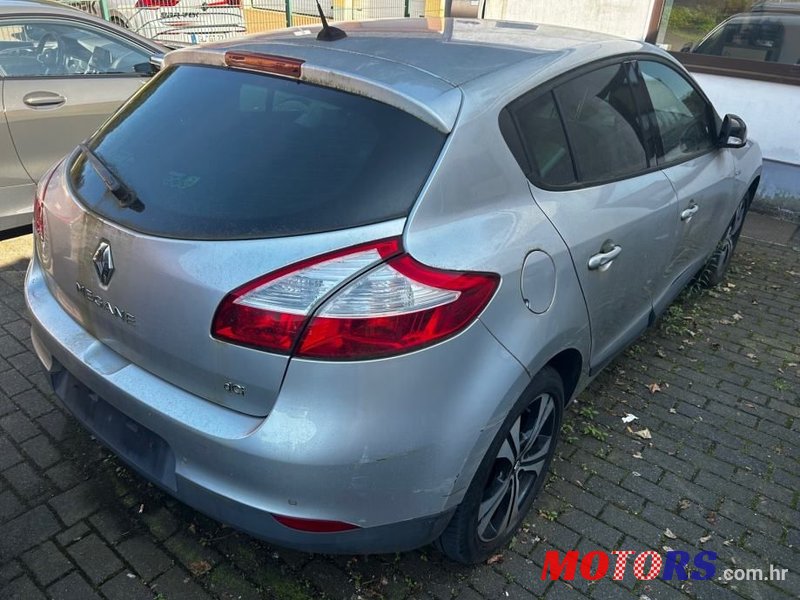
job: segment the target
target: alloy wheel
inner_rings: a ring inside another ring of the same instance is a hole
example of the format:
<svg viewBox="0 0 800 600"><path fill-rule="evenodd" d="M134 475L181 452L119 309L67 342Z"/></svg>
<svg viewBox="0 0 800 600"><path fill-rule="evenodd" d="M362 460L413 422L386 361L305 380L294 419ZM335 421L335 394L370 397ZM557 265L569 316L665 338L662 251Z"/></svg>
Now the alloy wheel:
<svg viewBox="0 0 800 600"><path fill-rule="evenodd" d="M551 394L543 393L536 397L514 422L495 457L491 472L483 492L478 512L477 535L482 542L490 542L504 535L516 526L520 518L520 511L538 480L543 476L551 448L555 442L556 426L555 399Z"/></svg>

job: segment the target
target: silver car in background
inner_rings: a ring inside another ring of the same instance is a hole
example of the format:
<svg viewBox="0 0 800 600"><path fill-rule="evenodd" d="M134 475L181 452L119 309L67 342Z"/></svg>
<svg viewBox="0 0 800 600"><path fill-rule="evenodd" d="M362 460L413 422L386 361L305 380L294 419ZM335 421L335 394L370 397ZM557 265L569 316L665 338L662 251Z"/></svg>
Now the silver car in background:
<svg viewBox="0 0 800 600"><path fill-rule="evenodd" d="M208 515L277 544L311 551L361 553L405 550L435 541L447 555L461 562L481 561L508 541L545 481L565 407L605 365L646 329L694 277L712 285L723 278L760 176L762 155L737 116L718 117L708 99L679 64L654 46L575 30L491 21L408 19L344 25L344 31L302 28L169 53L163 70L89 140L41 179L36 198L35 253L25 280L34 346L62 401L82 424L135 469L171 494Z"/></svg>
<svg viewBox="0 0 800 600"><path fill-rule="evenodd" d="M60 159L91 134L132 94L156 71L150 63L151 56L164 54L166 48L78 10L53 2L30 0L0 0L0 104L4 108L0 117L0 231L30 224L35 184L53 163Z"/></svg>

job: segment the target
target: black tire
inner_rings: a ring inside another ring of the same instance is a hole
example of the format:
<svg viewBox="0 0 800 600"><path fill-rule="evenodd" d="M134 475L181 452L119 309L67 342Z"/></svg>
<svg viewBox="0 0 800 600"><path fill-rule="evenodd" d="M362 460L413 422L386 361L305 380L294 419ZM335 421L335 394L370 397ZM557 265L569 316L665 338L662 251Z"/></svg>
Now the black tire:
<svg viewBox="0 0 800 600"><path fill-rule="evenodd" d="M698 275L696 281L701 287L713 288L724 280L726 275L741 233L742 229L754 192L750 190L741 200L726 230L714 251Z"/></svg>
<svg viewBox="0 0 800 600"><path fill-rule="evenodd" d="M555 450L564 408L564 392L562 379L552 367L545 367L536 376L510 412L485 455L462 501L437 543L441 551L452 560L467 564L482 562L505 546L524 518L546 479ZM485 515L478 515L483 506Z"/></svg>

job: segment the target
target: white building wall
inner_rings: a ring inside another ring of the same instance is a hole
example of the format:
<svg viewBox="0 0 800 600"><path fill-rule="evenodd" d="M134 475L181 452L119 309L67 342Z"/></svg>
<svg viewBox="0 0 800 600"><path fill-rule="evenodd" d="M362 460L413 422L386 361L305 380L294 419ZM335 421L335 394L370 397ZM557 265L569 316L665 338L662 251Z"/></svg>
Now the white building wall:
<svg viewBox="0 0 800 600"><path fill-rule="evenodd" d="M791 85L699 73L692 74L709 97L720 115L731 113L741 116L748 126L748 135L759 142L765 159L773 160L800 165L800 86Z"/></svg>
<svg viewBox="0 0 800 600"><path fill-rule="evenodd" d="M631 39L645 39L655 0L486 0L485 17L491 19L501 19L567 26L603 32Z"/></svg>

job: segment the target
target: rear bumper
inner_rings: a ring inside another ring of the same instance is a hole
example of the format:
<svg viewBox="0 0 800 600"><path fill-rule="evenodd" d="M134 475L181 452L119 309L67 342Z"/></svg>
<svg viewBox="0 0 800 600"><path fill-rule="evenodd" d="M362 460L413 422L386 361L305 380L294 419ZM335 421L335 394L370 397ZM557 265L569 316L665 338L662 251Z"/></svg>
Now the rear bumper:
<svg viewBox="0 0 800 600"><path fill-rule="evenodd" d="M26 277L25 296L31 314L33 343L52 380L57 395L81 423L128 464L175 497L211 517L279 545L315 552L370 553L401 551L430 543L445 528L499 422L505 397L500 393L498 403L486 403L491 389L509 388L509 402L528 381L519 365L480 324L468 330L469 336L445 352L457 354L448 360L464 366L464 383L453 390L453 397L442 393L448 378L443 376L435 354L424 357L419 381L409 381L406 371L378 360L365 365L298 362L290 368L278 400L267 418L245 415L190 394L136 366L90 335L60 307L34 258ZM271 514L349 522L360 528L340 533L303 533L277 523ZM489 369L491 381L484 369L471 368L466 354ZM340 369L358 369L348 375ZM395 381L385 380L393 372Z"/></svg>

